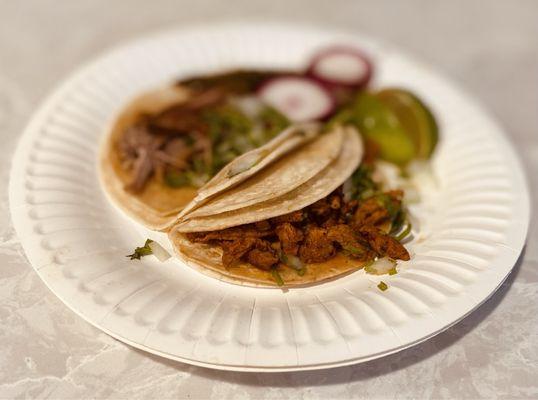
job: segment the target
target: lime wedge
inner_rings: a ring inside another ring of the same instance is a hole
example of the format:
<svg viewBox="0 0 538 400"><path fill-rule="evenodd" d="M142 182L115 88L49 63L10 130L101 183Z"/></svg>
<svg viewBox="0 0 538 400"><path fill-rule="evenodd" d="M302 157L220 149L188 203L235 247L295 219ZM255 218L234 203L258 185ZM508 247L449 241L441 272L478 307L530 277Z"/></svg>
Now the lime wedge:
<svg viewBox="0 0 538 400"><path fill-rule="evenodd" d="M425 104L413 94L406 90L395 88L381 90L376 95L378 99L394 113L402 126L415 145L417 158L428 159L433 152L438 141L438 127L434 117L431 112Z"/></svg>
<svg viewBox="0 0 538 400"><path fill-rule="evenodd" d="M385 160L400 165L405 165L415 157L415 146L413 141L407 133L403 125L401 124L397 115L375 95L363 91L357 98L349 114L349 121L357 125L361 133L367 138L379 145L380 157Z"/></svg>

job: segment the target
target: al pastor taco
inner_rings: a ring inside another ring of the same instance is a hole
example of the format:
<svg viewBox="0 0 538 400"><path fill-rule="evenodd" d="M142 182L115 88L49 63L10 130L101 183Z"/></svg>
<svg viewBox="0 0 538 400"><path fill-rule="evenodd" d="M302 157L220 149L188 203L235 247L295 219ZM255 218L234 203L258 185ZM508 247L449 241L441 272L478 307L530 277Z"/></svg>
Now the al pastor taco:
<svg viewBox="0 0 538 400"><path fill-rule="evenodd" d="M410 259L407 250L388 232L401 229L397 225L402 217L402 192L378 193L368 201L360 203L344 194L342 186L357 170L363 154L362 141L354 128L338 128L323 135L305 147L321 142L335 132L343 131L343 138L336 158L317 173L310 177L305 182L282 194L250 204L250 188L261 188L264 183L271 182L271 187L279 193L279 184L271 180L280 173L278 166L271 167L251 177L238 187L210 200L204 205L180 218L169 233L169 238L179 255L193 266L207 273L218 274L220 278L238 282L269 286L284 285L289 286L304 285L334 278L372 264L377 258ZM238 208L229 208L237 204L245 204ZM300 154L297 150L288 157Z"/></svg>

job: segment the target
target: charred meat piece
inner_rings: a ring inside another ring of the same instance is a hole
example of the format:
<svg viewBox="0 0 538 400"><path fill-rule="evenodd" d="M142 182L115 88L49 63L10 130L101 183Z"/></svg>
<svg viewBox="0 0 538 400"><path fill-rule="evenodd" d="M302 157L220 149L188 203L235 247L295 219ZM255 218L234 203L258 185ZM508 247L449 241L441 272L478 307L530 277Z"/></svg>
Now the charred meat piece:
<svg viewBox="0 0 538 400"><path fill-rule="evenodd" d="M272 229L272 227L268 220L263 220L254 223L255 228L260 231L267 231L271 229Z"/></svg>
<svg viewBox="0 0 538 400"><path fill-rule="evenodd" d="M344 250L352 256L360 260L365 261L373 259L376 255L369 248L359 241L356 234L349 225L341 224L329 227L327 237L332 241L337 243Z"/></svg>
<svg viewBox="0 0 538 400"><path fill-rule="evenodd" d="M327 197L317 201L308 207L307 210L308 214L319 224L324 227L331 226L340 222L341 222L341 215L340 211L343 201L342 202L341 192L337 190Z"/></svg>
<svg viewBox="0 0 538 400"><path fill-rule="evenodd" d="M364 238L372 249L381 256L387 256L394 259L400 259L406 261L410 259L410 255L403 245L391 236L380 231L378 228L370 226L364 226L359 231L360 235Z"/></svg>
<svg viewBox="0 0 538 400"><path fill-rule="evenodd" d="M331 209L334 210L340 210L343 202L342 198L340 193L333 193L333 194L329 196L328 203Z"/></svg>
<svg viewBox="0 0 538 400"><path fill-rule="evenodd" d="M390 215L386 207L384 207L383 203L379 201L377 197L371 197L361 203L355 212L353 219L353 223L356 227L371 226L382 224L390 219Z"/></svg>
<svg viewBox="0 0 538 400"><path fill-rule="evenodd" d="M257 239L254 248L247 253L246 257L246 261L258 268L265 270L268 270L279 262L278 256L275 250L272 248L270 243L264 240Z"/></svg>
<svg viewBox="0 0 538 400"><path fill-rule="evenodd" d="M344 202L340 210L340 213L342 217L347 219L348 218L354 215L354 214L358 207L358 201L356 200L351 200L347 202Z"/></svg>
<svg viewBox="0 0 538 400"><path fill-rule="evenodd" d="M337 242L340 246L344 247L349 246L354 246L358 245L358 241L356 235L352 229L347 225L343 224L340 224L329 227L327 231L327 237L332 241Z"/></svg>
<svg viewBox="0 0 538 400"><path fill-rule="evenodd" d="M304 236L302 231L291 224L287 222L278 225L275 230L281 245L282 251L286 254L297 256L300 242L303 240Z"/></svg>
<svg viewBox="0 0 538 400"><path fill-rule="evenodd" d="M331 258L335 255L336 250L331 240L328 238L326 229L317 227L312 225L307 228L304 241L299 250L299 255L302 261L309 263L317 263L329 260Z"/></svg>
<svg viewBox="0 0 538 400"><path fill-rule="evenodd" d="M322 217L320 218L328 217L332 211L333 210L327 198L323 198L314 203L307 208L308 212L317 217Z"/></svg>
<svg viewBox="0 0 538 400"><path fill-rule="evenodd" d="M302 222L305 218L305 214L303 210L298 210L281 216L275 217L270 220L270 222L276 225L277 225L288 222L289 223L298 223Z"/></svg>
<svg viewBox="0 0 538 400"><path fill-rule="evenodd" d="M225 241L221 243L222 249L223 249L222 262L225 268L228 268L239 261L241 258L255 246L257 239L253 238L246 238L233 241Z"/></svg>
<svg viewBox="0 0 538 400"><path fill-rule="evenodd" d="M320 223L318 225L324 228L329 228L333 226L338 225L344 222L344 220L334 213L333 213L326 219Z"/></svg>

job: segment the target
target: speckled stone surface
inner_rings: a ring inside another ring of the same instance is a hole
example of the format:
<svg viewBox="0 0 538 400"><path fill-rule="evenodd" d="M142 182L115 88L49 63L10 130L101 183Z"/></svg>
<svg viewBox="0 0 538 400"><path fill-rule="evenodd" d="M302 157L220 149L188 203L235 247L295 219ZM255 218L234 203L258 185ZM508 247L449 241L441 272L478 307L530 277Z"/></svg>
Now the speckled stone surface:
<svg viewBox="0 0 538 400"><path fill-rule="evenodd" d="M389 41L432 65L458 82L481 101L504 125L524 160L533 194L532 204L537 207L536 193L538 186L538 1L376 1L201 1L23 1L0 0L0 137L2 141L0 166L0 398L209 398L272 399L292 397L314 399L341 398L538 398L538 228L536 212L531 222L527 246L510 277L489 301L453 328L422 344L394 355L360 365L315 372L264 374L221 372L176 363L132 349L95 329L67 309L44 285L27 262L10 222L7 185L11 157L20 133L32 112L60 80L82 62L98 54L104 49L153 30L190 23L232 19L241 20L254 18L304 22L355 30Z"/></svg>

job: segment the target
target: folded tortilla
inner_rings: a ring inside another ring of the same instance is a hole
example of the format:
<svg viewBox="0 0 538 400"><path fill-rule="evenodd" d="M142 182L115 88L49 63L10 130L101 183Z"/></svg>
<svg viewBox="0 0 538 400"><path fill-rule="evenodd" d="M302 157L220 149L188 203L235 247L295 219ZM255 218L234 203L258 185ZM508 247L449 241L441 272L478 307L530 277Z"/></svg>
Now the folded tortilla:
<svg viewBox="0 0 538 400"><path fill-rule="evenodd" d="M337 128L332 131L321 135L315 139L294 151L287 154L257 173L252 179L248 179L210 199L208 203L200 206L193 211L180 215L180 220L184 220L220 214L230 211L236 210L279 197L295 189L312 178L319 173L338 157L343 142L344 128Z"/></svg>
<svg viewBox="0 0 538 400"><path fill-rule="evenodd" d="M176 221L191 213L218 195L226 192L230 189L244 182L254 175L266 168L276 161L319 135L320 131L320 125L316 123L303 123L290 126L264 145L243 154L237 157L224 167L209 181L204 186L198 190L196 197L187 205L178 216ZM290 158L286 157L285 165L290 164Z"/></svg>

